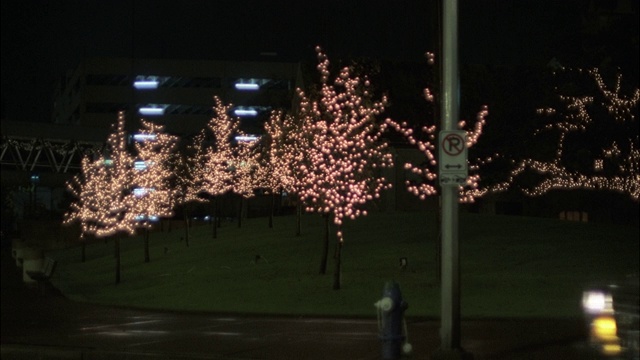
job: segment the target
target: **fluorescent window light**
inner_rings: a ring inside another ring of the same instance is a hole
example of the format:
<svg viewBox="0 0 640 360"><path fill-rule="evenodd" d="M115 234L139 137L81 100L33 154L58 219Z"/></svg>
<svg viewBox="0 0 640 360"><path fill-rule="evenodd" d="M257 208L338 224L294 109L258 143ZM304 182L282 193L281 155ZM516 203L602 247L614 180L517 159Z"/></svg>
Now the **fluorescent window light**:
<svg viewBox="0 0 640 360"><path fill-rule="evenodd" d="M237 109L233 111L236 116L257 116L258 112L256 110L250 109Z"/></svg>
<svg viewBox="0 0 640 360"><path fill-rule="evenodd" d="M258 90L260 86L258 85L260 84L250 83L235 83L235 88L238 90Z"/></svg>
<svg viewBox="0 0 640 360"><path fill-rule="evenodd" d="M164 114L165 109L161 107L141 107L138 112L142 115L149 115L153 116L162 115Z"/></svg>
<svg viewBox="0 0 640 360"><path fill-rule="evenodd" d="M148 188L140 187L138 188L134 188L133 191L133 195L138 198L142 197L150 193L153 193L155 190L155 188Z"/></svg>
<svg viewBox="0 0 640 360"><path fill-rule="evenodd" d="M239 142L253 142L259 139L258 138L256 135L237 135L239 136L235 136L235 140Z"/></svg>
<svg viewBox="0 0 640 360"><path fill-rule="evenodd" d="M139 133L133 135L134 140L140 142L149 141L153 141L157 140L157 138L156 134L145 134Z"/></svg>
<svg viewBox="0 0 640 360"><path fill-rule="evenodd" d="M140 214L135 216L135 220L138 221L142 221L147 220L153 222L157 222L159 219L159 217L155 215L148 215Z"/></svg>
<svg viewBox="0 0 640 360"><path fill-rule="evenodd" d="M139 80L134 82L134 87L139 90L156 89L158 88L159 82L156 80Z"/></svg>
<svg viewBox="0 0 640 360"><path fill-rule="evenodd" d="M147 166L145 162L146 161L135 161L134 164L134 169L137 170L144 170L148 167Z"/></svg>
<svg viewBox="0 0 640 360"><path fill-rule="evenodd" d="M134 196L138 198L142 197L147 194L147 189L145 188L134 188L133 191Z"/></svg>

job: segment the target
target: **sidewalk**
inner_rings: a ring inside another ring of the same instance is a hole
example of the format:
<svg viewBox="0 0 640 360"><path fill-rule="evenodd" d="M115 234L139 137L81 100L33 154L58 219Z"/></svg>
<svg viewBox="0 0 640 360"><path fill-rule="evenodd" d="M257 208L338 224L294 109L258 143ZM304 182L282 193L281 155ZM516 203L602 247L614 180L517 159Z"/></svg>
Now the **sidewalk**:
<svg viewBox="0 0 640 360"><path fill-rule="evenodd" d="M248 316L225 314L166 312L120 308L72 302L59 294L52 293L42 296L35 290L24 286L17 268L3 248L2 263L1 358L9 359L244 359L381 359L380 343L377 338L376 319L360 319ZM585 332L581 319L495 319L491 320L465 320L462 324L462 346L478 359L596 359L584 344ZM409 338L415 353L409 358L419 360L428 359L439 345L439 322L432 320L408 319Z"/></svg>

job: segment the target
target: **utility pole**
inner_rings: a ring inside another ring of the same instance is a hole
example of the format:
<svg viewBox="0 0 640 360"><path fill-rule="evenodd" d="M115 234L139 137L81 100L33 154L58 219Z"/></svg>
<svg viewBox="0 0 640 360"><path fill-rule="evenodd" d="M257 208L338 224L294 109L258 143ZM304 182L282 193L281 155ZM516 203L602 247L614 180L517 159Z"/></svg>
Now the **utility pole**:
<svg viewBox="0 0 640 360"><path fill-rule="evenodd" d="M439 166L439 175L442 199L441 212L442 252L441 283L441 326L440 330L441 346L433 355L433 359L464 359L471 358L471 354L466 353L462 350L460 342L460 278L458 228L459 215L458 200L458 187L466 182L467 167L466 160L466 132L457 130L457 123L459 119L458 31L458 30L458 0L442 0L442 73L441 123L438 146Z"/></svg>

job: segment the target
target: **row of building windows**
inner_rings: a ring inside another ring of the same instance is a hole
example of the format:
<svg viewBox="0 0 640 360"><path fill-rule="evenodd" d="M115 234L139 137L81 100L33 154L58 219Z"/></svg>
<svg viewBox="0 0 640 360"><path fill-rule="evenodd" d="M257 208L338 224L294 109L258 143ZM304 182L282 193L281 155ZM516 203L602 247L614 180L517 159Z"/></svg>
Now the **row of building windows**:
<svg viewBox="0 0 640 360"><path fill-rule="evenodd" d="M93 86L128 86L131 84L139 90L143 90L161 88L209 88L213 89L228 88L234 88L238 90L258 90L262 89L273 90L291 90L292 85L290 80L283 79L243 78L236 78L224 79L220 77L187 77L165 76L141 75L133 77L127 75L109 74L88 74L85 79L86 85Z"/></svg>
<svg viewBox="0 0 640 360"><path fill-rule="evenodd" d="M165 115L200 115L213 116L213 112L212 105L191 105L169 104L137 104L136 108L139 114L144 116ZM131 104L121 103L111 103L101 102L99 103L86 103L85 110L88 113L95 113L99 114L112 113L116 113L119 111L131 109ZM241 117L254 117L269 111L270 107L250 106L238 106L233 109L233 115Z"/></svg>

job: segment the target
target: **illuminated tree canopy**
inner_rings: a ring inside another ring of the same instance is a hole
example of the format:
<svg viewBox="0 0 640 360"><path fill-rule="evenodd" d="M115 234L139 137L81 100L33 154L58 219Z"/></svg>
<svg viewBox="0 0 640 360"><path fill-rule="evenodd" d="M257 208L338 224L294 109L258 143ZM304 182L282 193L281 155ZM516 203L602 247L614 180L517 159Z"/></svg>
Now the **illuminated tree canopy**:
<svg viewBox="0 0 640 360"><path fill-rule="evenodd" d="M349 67L342 68L334 80L330 81L329 60L319 47L317 50L321 88L318 100L310 100L303 92L299 90L301 116L305 117L301 135L310 141L307 151L308 163L299 166L302 182L299 193L301 199L305 202L307 211L320 213L333 218L333 223L337 226L336 267L334 274L334 289L340 289L340 253L343 242L342 226L345 219L354 219L367 213L365 206L369 201L379 198L383 190L390 188L391 184L380 174L381 169L393 166L393 160L382 137L388 126L383 122L378 122L376 118L384 109L386 101L384 97L379 101L373 101L369 88L370 84L367 78L353 75Z"/></svg>
<svg viewBox="0 0 640 360"><path fill-rule="evenodd" d="M311 101L300 91L302 115L308 118L303 129L303 136L308 136L311 140L311 145L308 150L309 165L300 165L304 185L299 194L305 201L308 211L331 214L336 225L342 225L345 218L354 219L361 215L367 215L362 205L380 196L381 192L391 186L384 177L378 175L381 168L393 166L392 155L387 152L387 145L381 138L387 127L384 122L377 123L376 117L384 110L386 99L372 103L368 90L369 80L351 75L348 67L342 69L332 84L329 80L329 59L317 48L319 62L318 69L321 75L321 83L322 87L319 101ZM338 237L342 242L342 234L338 231Z"/></svg>
<svg viewBox="0 0 640 360"><path fill-rule="evenodd" d="M400 122L390 119L386 119L386 123L401 134L409 144L417 148L424 156L424 160L419 164L408 162L403 165L404 169L419 177L421 181L417 183L407 180L405 184L408 191L422 200L437 194L438 163L436 153L437 144L436 137L439 128L435 123L436 119L418 129L414 128L405 122ZM470 174L465 185L460 187L460 202L473 202L475 198L485 194L479 191L480 171L482 162L487 160L478 160L468 165ZM458 121L458 129L466 131L467 146L468 150L476 144L481 136L488 114L488 107L484 105L477 115L476 120L473 124L469 124L464 120ZM435 100L434 90L428 88L424 88L423 95L426 101L433 104ZM428 64L433 65L436 57L431 53L427 53Z"/></svg>
<svg viewBox="0 0 640 360"><path fill-rule="evenodd" d="M133 180L132 166L135 161L126 149L126 133L124 129L125 120L124 114L120 111L114 132L109 135L107 142L109 154L101 156L95 160L87 158L83 159L81 173L75 176L68 184L68 189L77 200L71 204L69 212L65 214L64 224L68 224L78 221L81 226L82 235L93 235L97 237L106 237L120 233L131 235L135 233L136 225L136 213L132 211L135 201L131 191Z"/></svg>
<svg viewBox="0 0 640 360"><path fill-rule="evenodd" d="M605 82L599 70L594 68L589 70L573 69L564 69L556 75L568 76L570 80L555 89L558 94L557 104L538 109L537 113L546 120L545 125L540 127L534 135L544 140L555 137L554 151L549 154L538 154L526 159L515 161L509 180L495 187L508 186L527 173L537 174L538 180L532 185L523 187L524 193L534 196L541 195L553 190L562 189L566 190L575 189L598 190L619 192L629 196L634 202L640 199L640 165L639 136L637 116L640 92L638 88L624 90L622 75L618 73L611 85Z"/></svg>
<svg viewBox="0 0 640 360"><path fill-rule="evenodd" d="M173 176L169 163L170 157L175 148L177 137L164 133L164 126L154 124L143 119L142 123L143 127L139 132L144 140L136 141L135 146L137 157L134 163L133 180L134 187L133 194L136 199L133 211L138 219L138 226L144 228L150 228L157 218L169 217L173 216L173 199L175 195L170 181Z"/></svg>

